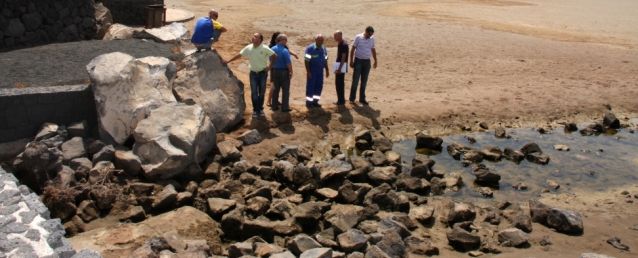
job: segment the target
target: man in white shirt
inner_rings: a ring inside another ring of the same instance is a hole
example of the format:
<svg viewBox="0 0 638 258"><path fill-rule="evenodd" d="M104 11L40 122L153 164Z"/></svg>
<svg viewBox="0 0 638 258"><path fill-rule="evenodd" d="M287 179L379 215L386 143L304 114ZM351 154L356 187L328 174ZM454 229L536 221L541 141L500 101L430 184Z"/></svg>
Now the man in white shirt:
<svg viewBox="0 0 638 258"><path fill-rule="evenodd" d="M350 66L354 69L352 83L349 100L353 105L356 98L357 87L359 83L359 79L361 79L361 85L359 93L359 102L364 105L368 104L365 93L369 72L371 67L370 58L373 57L374 61L373 66L376 70L377 64L377 58L375 46L375 38L373 37L374 31L373 27L368 26L363 33L356 35L350 53Z"/></svg>

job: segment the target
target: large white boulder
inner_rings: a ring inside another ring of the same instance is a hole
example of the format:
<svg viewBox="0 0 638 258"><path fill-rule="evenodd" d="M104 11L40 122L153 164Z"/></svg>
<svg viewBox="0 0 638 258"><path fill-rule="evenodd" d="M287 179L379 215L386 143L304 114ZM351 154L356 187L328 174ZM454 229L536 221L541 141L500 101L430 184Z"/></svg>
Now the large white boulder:
<svg viewBox="0 0 638 258"><path fill-rule="evenodd" d="M159 178L166 179L177 175L184 171L189 165L201 163L207 154L215 147L216 139L216 130L207 115L199 105L190 105L179 103L171 103L162 106L152 111L148 117L138 123L134 133L135 141L133 151L142 161L142 167L146 177L155 179Z"/></svg>
<svg viewBox="0 0 638 258"><path fill-rule="evenodd" d="M194 102L202 106L205 111L211 119L217 130L222 131L227 131L231 129L241 122L243 118L243 114L246 106L244 96L243 83L237 79L229 69L222 62L216 53L209 51L201 53L196 53L183 59L184 68L178 72L174 82L173 87L176 96L180 102Z"/></svg>
<svg viewBox="0 0 638 258"><path fill-rule="evenodd" d="M176 43L183 39L187 38L188 34L188 30L183 23L172 23L159 28L145 29L141 32L133 34L133 37L143 39L151 39L158 42L163 43Z"/></svg>
<svg viewBox="0 0 638 258"><path fill-rule="evenodd" d="M135 28L120 24L116 24L109 25L108 27L104 33L103 40L119 40L132 39L134 34L138 33L144 30L142 29L144 28Z"/></svg>
<svg viewBox="0 0 638 258"><path fill-rule="evenodd" d="M175 103L176 99L172 93L170 80L174 77L176 69L175 64L163 57L148 57L136 59L128 54L117 52L100 55L93 59L87 66L92 85L99 118L100 133L102 138L122 145L132 134L138 122L148 116L151 110L167 103Z"/></svg>

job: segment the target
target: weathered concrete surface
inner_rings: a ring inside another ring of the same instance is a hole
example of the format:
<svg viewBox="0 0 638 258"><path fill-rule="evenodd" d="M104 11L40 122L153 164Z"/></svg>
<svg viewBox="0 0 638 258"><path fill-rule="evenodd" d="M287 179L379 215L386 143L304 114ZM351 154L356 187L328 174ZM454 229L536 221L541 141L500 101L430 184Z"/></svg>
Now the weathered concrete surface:
<svg viewBox="0 0 638 258"><path fill-rule="evenodd" d="M20 185L17 179L13 175L6 172L0 166L0 257L58 257L65 258L74 256L76 253L64 236L65 232L60 220L58 219L51 219L49 211L36 194L31 192L26 186Z"/></svg>
<svg viewBox="0 0 638 258"><path fill-rule="evenodd" d="M160 236L175 231L182 239L206 239L209 245L220 244L220 235L219 224L206 214L190 206L186 206L176 210L151 218L139 223L133 224L122 224L114 227L106 228L100 228L82 233L70 238L71 245L77 249L89 249L98 251L105 257L129 257L134 250L143 245L146 240L154 236Z"/></svg>

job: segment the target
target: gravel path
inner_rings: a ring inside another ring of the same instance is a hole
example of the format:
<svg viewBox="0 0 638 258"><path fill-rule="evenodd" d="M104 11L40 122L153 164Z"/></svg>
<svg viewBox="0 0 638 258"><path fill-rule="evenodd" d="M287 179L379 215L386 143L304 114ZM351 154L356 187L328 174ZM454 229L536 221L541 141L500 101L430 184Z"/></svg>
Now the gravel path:
<svg viewBox="0 0 638 258"><path fill-rule="evenodd" d="M88 83L89 78L85 67L93 58L101 54L118 51L130 54L135 57L156 56L171 57L171 45L142 40L132 39L130 40L104 41L99 40L52 44L32 48L28 48L7 52L0 53L0 79L0 88L19 87L36 87Z"/></svg>
<svg viewBox="0 0 638 258"><path fill-rule="evenodd" d="M36 194L31 192L26 186L20 185L17 179L11 174L6 172L0 166L0 258L11 257L18 257L22 258L33 257L59 257L63 258L70 257L102 257L94 252L84 250L78 253L72 248L66 238L64 229L59 219L50 219L49 211Z"/></svg>

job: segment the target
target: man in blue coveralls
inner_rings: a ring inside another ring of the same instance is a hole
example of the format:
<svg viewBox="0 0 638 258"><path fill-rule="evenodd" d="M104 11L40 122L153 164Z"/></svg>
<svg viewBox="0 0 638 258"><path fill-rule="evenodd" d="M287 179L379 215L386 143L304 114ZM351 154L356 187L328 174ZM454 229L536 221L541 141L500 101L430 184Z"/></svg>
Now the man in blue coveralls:
<svg viewBox="0 0 638 258"><path fill-rule="evenodd" d="M311 44L306 48L305 55L305 66L307 74L306 97L306 105L308 108L321 107L319 103L323 86L323 71L325 68L326 78L329 77L329 71L327 62L328 56L326 48L323 46L324 40L324 35L318 34L315 38L315 43Z"/></svg>
<svg viewBox="0 0 638 258"><path fill-rule="evenodd" d="M222 33L228 30L217 20L219 15L217 11L213 9L210 9L208 17L201 17L196 21L194 31L192 36L191 41L197 48L198 51L203 50L210 50L213 43L219 40Z"/></svg>

